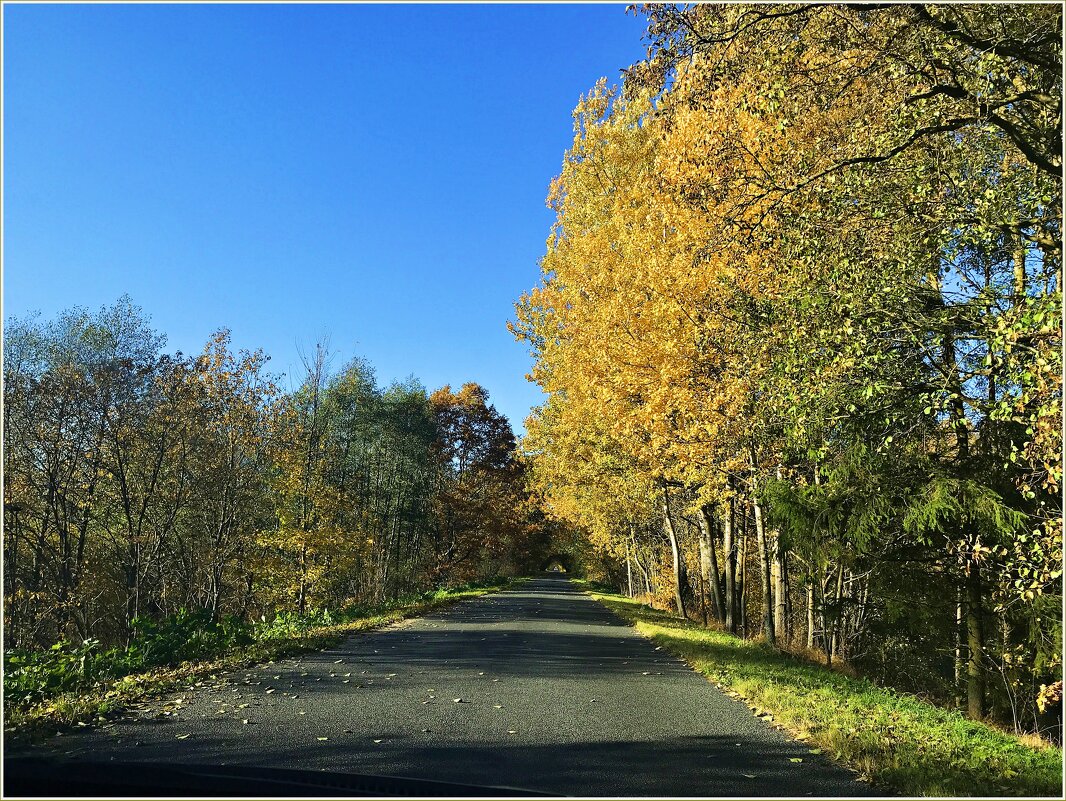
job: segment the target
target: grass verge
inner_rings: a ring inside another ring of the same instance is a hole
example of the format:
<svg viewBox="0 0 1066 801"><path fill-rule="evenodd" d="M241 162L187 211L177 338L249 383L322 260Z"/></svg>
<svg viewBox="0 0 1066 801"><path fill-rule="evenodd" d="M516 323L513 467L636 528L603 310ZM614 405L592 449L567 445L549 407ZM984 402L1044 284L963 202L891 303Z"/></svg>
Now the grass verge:
<svg viewBox="0 0 1066 801"><path fill-rule="evenodd" d="M622 596L586 584L587 592L650 639L678 656L725 691L748 702L755 713L858 772L863 779L911 796L1062 796L1062 749L1029 742L913 696L852 678L777 651L763 642L745 640L682 620Z"/></svg>
<svg viewBox="0 0 1066 801"><path fill-rule="evenodd" d="M71 726L103 721L136 703L176 688L217 678L217 674L335 645L351 634L370 631L465 600L501 590L522 582L526 579L502 579L440 591L415 602L398 603L393 607L379 610L374 614L332 625L318 627L283 638L268 639L237 647L211 658L187 661L172 667L161 667L99 684L85 691L63 693L37 703L21 706L13 705L5 709L4 729L8 739L35 739Z"/></svg>

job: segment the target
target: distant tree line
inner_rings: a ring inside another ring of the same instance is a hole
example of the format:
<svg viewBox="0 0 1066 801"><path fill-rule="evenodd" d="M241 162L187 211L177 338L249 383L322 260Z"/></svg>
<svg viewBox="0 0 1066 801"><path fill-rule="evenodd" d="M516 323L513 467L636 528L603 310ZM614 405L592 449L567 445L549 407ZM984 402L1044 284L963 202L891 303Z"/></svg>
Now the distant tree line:
<svg viewBox="0 0 1066 801"><path fill-rule="evenodd" d="M369 364L357 359L331 372L329 352L320 345L307 357L297 389L284 393L261 351L233 351L228 330L218 330L198 356L164 353L165 341L127 297L95 313L73 308L48 321L35 317L7 322L4 345L4 622L7 647L43 648L59 641L99 640L106 645L125 645L145 623L204 609L214 621L380 603L460 581L524 570L542 549L509 422L489 403L487 391L473 383L429 393L414 379L381 388Z"/></svg>
<svg viewBox="0 0 1066 801"><path fill-rule="evenodd" d="M647 20L648 57L628 70L619 89L598 83L575 109L574 140L548 198L557 215L538 287L520 300L514 329L536 356L533 377L550 396L527 423L531 478L555 516L582 527L623 586L727 629L858 668L872 677L1029 730L1045 728L1062 691L1062 329L1062 8L1054 5L655 5L640 8Z"/></svg>

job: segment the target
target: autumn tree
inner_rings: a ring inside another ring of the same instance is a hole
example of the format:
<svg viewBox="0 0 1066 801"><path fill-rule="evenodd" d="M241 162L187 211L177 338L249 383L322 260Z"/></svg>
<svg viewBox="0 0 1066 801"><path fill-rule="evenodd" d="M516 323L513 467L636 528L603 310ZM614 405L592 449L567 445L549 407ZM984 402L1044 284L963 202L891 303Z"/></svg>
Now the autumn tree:
<svg viewBox="0 0 1066 801"><path fill-rule="evenodd" d="M230 331L221 329L215 333L185 375L194 408L187 411L198 430L198 446L190 457L192 477L183 529L198 536L182 533L177 551L182 576L202 576L201 580L189 585L182 603L188 607L209 609L216 618L223 612L240 613L247 609L255 579L253 569L256 534L269 526L269 444L276 425L276 406L280 392L273 377L266 372L268 358L261 350L232 352Z"/></svg>
<svg viewBox="0 0 1066 801"><path fill-rule="evenodd" d="M110 569L99 538L100 527L113 519L115 463L111 446L122 423L118 411L142 393L152 393L162 338L150 329L142 312L125 297L94 314L78 308L63 313L54 322L43 323L33 318L10 323L5 333L5 603L7 632L15 643L48 644L65 636L89 636L104 615L114 627L112 588L91 578Z"/></svg>
<svg viewBox="0 0 1066 801"><path fill-rule="evenodd" d="M591 481L581 476L589 442L647 476L646 505L672 486L685 508L664 508L667 535L699 522L700 579L724 625L734 631L747 620L746 562L754 558L763 637L788 643L797 627L830 658L864 655L881 671L892 657L872 633L906 600L900 564L949 589L928 624L947 635L938 650L948 655L955 626L955 674L966 683L970 715L983 716L992 660L1017 660L1022 643L1040 653L1062 627L1054 615L1031 627L1041 594L1061 595L1060 448L1050 433L1061 425L1060 328L1060 180L1061 10L1048 6L648 6L650 57L627 71L621 91L599 84L575 110L575 139L548 198L558 217L542 265L543 283L520 301L514 331L532 345L535 379L551 396L530 431L545 440L532 450L533 472L552 476L557 509L572 516ZM676 580L685 561L669 535ZM749 523L758 548L743 556ZM1054 678L1059 668L1041 657L1043 676Z"/></svg>
<svg viewBox="0 0 1066 801"><path fill-rule="evenodd" d="M497 551L524 524L525 502L520 465L516 458L514 436L509 423L490 403L487 391L477 383L466 383L455 393L446 385L429 396L429 404L436 426L434 449L438 470L433 505L433 536L434 573L441 577L469 575L477 569L478 561Z"/></svg>

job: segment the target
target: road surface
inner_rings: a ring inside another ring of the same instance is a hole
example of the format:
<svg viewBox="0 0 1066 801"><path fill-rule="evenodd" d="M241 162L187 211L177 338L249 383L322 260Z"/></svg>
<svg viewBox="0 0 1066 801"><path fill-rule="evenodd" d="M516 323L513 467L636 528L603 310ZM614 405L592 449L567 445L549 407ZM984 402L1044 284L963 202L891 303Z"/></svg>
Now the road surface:
<svg viewBox="0 0 1066 801"><path fill-rule="evenodd" d="M757 718L684 664L642 637L560 576L546 576L504 592L481 597L378 632L353 636L335 648L232 673L148 703L125 720L55 736L31 751L64 759L241 765L406 777L585 796L854 796L878 793Z"/></svg>

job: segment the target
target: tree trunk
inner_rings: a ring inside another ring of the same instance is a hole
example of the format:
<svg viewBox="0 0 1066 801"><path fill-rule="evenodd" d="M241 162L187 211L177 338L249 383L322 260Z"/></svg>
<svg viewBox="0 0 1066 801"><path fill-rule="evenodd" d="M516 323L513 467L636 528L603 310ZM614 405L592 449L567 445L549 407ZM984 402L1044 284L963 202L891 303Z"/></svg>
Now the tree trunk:
<svg viewBox="0 0 1066 801"><path fill-rule="evenodd" d="M806 620L807 624L806 637L806 647L813 650L815 645L814 630L815 632L815 596L813 580L813 575L808 584L806 594Z"/></svg>
<svg viewBox="0 0 1066 801"><path fill-rule="evenodd" d="M725 624L725 606L721 578L719 571L714 533L715 522L708 506L701 506L699 518L701 567L703 571L705 582L709 588L711 596L713 614L719 623Z"/></svg>
<svg viewBox="0 0 1066 801"><path fill-rule="evenodd" d="M724 580L725 604L725 626L728 631L735 634L737 630L736 599L736 547L734 531L734 499L730 497L727 509L723 519Z"/></svg>
<svg viewBox="0 0 1066 801"><path fill-rule="evenodd" d="M738 562L739 574L737 582L737 600L739 625L742 636L748 636L748 626L746 596L746 580L748 531L748 517L746 504L741 504L742 512L738 546Z"/></svg>
<svg viewBox="0 0 1066 801"><path fill-rule="evenodd" d="M306 580L307 574L307 547L305 544L301 550L299 565L299 580L297 604L297 610L300 615L304 614L306 607L306 600L307 584Z"/></svg>
<svg viewBox="0 0 1066 801"><path fill-rule="evenodd" d="M982 592L980 570L976 559L971 558L965 583L966 599L967 657L967 712L972 719L981 719L984 715L984 673L983 669ZM956 462L960 467L967 467L970 455L970 441L957 358L954 327L949 324L942 336L942 369L947 379L947 387L951 393L948 405L948 417L955 434L957 451ZM1024 245L1013 253L1015 293L1024 292L1024 267L1025 255ZM940 277L940 257L938 253L930 279L933 287L938 293L942 292Z"/></svg>
<svg viewBox="0 0 1066 801"><path fill-rule="evenodd" d="M705 628L709 622L708 599L708 592L706 578L706 574L703 568L702 557L701 553L701 566L699 586L700 611L702 622Z"/></svg>
<svg viewBox="0 0 1066 801"><path fill-rule="evenodd" d="M774 568L775 632L779 640L786 645L790 644L792 639L791 618L789 603L787 563L787 550L782 546L780 532L774 531L771 536ZM779 464L775 471L778 482L782 480L782 469Z"/></svg>
<svg viewBox="0 0 1066 801"><path fill-rule="evenodd" d="M685 581L685 567L673 523L670 516L668 491L664 486L663 493L663 504L664 524L669 540L673 559L675 600L678 613L682 618L687 618L687 613L684 601L683 588Z"/></svg>
<svg viewBox="0 0 1066 801"><path fill-rule="evenodd" d="M985 676L981 660L983 652L982 601L982 586L979 566L975 561L971 561L966 582L967 597L966 612L968 654L967 677L967 711L970 718L977 720L983 719L985 712Z"/></svg>
<svg viewBox="0 0 1066 801"><path fill-rule="evenodd" d="M960 585L957 590L955 626L954 633L954 674L955 702L956 708L961 709L963 705L963 699L962 695L964 666L965 662L963 648L963 630L965 623L965 609L963 589Z"/></svg>
<svg viewBox="0 0 1066 801"><path fill-rule="evenodd" d="M819 585L820 604L819 607L819 619L821 635L821 644L827 659L827 665L831 666L832 662L832 654L829 622L827 614L827 590L831 576L825 574L825 566L821 570Z"/></svg>
<svg viewBox="0 0 1066 801"><path fill-rule="evenodd" d="M791 639L789 630L788 599L787 553L785 549L781 547L780 537L776 532L772 535L774 576L774 627L778 640L787 645Z"/></svg>
<svg viewBox="0 0 1066 801"><path fill-rule="evenodd" d="M842 646L841 638L843 619L843 608L842 603L844 579L844 566L842 561L838 566L837 570L834 601L836 609L834 616L833 630L830 645L830 652L831 656L839 658Z"/></svg>
<svg viewBox="0 0 1066 801"><path fill-rule="evenodd" d="M762 593L763 610L762 619L762 634L768 643L776 646L773 585L771 577L771 555L766 536L761 505L757 500L753 500L753 507L759 559L759 569Z"/></svg>
<svg viewBox="0 0 1066 801"><path fill-rule="evenodd" d="M632 563L630 553L630 544L628 540L626 542L626 557L627 579L627 591L628 597L633 598L633 578Z"/></svg>
<svg viewBox="0 0 1066 801"><path fill-rule="evenodd" d="M651 583L648 571L644 566L640 559L635 528L631 523L630 530L632 545L632 550L633 560L637 567L643 580L646 595L651 595Z"/></svg>

